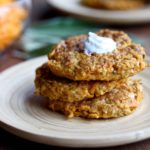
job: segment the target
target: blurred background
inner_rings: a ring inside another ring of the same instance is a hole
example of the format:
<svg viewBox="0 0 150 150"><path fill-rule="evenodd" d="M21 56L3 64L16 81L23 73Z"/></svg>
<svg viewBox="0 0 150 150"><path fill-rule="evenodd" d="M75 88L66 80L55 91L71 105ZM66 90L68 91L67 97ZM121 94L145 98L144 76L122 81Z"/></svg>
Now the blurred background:
<svg viewBox="0 0 150 150"><path fill-rule="evenodd" d="M150 36L150 9L149 0L108 0L110 1L100 0L58 0L0 0L0 71L1 71L15 64L31 58L36 57L47 54L55 44L56 44L61 40L71 36L84 33L88 33L90 31L95 31L99 30L103 28L108 28L113 29L122 30L128 33L132 37L133 41L141 44L145 47L148 54L150 54Z"/></svg>
<svg viewBox="0 0 150 150"><path fill-rule="evenodd" d="M122 30L128 33L134 42L142 44L145 48L148 55L150 55L150 9L149 0L81 0L16 0L0 0L0 72L1 72L9 67L32 58L48 54L51 50L53 46L61 40L71 36L84 33L88 33L90 31L95 31L99 30L103 28L107 28L119 30ZM10 134L0 129L0 149L26 149L30 147L33 143L29 142L13 136ZM150 142L141 142L134 146L138 149L140 145L144 145L147 143L147 147ZM22 147L21 143L25 146L26 147ZM128 149L127 147L123 149ZM129 148L132 149L132 146Z"/></svg>

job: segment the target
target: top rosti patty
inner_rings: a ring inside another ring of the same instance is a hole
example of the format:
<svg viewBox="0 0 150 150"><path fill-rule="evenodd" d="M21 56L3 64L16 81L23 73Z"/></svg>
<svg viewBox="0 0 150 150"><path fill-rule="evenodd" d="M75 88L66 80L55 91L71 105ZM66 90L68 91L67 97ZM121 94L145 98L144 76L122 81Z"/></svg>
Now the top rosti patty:
<svg viewBox="0 0 150 150"><path fill-rule="evenodd" d="M132 43L131 39L124 32L107 30L102 30L98 32L97 31L97 35L111 38L117 43L117 47L113 52L105 54L97 54L95 53L91 55L88 55L84 53L84 42L87 38L87 35L83 35L72 37L66 40L59 43L53 50L49 55L49 58L48 65L50 69L55 75L64 77L68 78L72 80L99 80L108 81L117 80L129 77L134 75L143 70L147 65L145 61L145 52L144 48L140 45Z"/></svg>

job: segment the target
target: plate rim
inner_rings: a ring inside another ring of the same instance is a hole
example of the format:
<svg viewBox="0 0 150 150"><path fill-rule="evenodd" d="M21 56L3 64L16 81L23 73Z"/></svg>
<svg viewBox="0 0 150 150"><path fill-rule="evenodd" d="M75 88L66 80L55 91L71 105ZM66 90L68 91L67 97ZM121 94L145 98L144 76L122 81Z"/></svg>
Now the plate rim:
<svg viewBox="0 0 150 150"><path fill-rule="evenodd" d="M63 12L68 13L77 17L81 18L82 17L83 19L83 16L85 20L89 20L97 22L105 23L118 24L133 24L140 23L138 24L150 22L150 15L147 17L148 16L140 17L140 20L139 17L135 19L135 16L128 19L125 18L121 16L120 18L116 17L118 18L107 17L110 15L106 16L100 15L99 17L97 16L91 16L91 13L90 15L81 13L82 12L76 11L76 12L73 10L68 10L63 7L56 5L61 1L53 0L47 0L48 3L52 6L58 9ZM114 11L102 10L98 10L93 8L89 8L85 6L77 5L78 6L83 8L81 9L86 9L88 11L99 12L99 14L103 12L104 14L104 12L109 14L118 13L126 13L130 14L130 16L135 13L140 12L146 11L146 10L150 13L150 10L147 9L150 8L150 6L146 6L149 8L146 9L142 8L144 9L136 10L131 10L128 12L121 10L123 11L118 10ZM78 0L71 0L74 1L80 1ZM128 16L127 14L126 16Z"/></svg>

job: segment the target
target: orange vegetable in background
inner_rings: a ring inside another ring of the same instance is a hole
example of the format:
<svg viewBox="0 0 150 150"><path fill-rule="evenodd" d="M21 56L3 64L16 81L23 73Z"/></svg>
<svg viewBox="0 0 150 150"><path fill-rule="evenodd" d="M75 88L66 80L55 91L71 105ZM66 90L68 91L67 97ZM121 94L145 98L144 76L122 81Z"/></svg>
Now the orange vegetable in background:
<svg viewBox="0 0 150 150"><path fill-rule="evenodd" d="M0 5L8 4L12 2L14 2L14 0L0 0Z"/></svg>
<svg viewBox="0 0 150 150"><path fill-rule="evenodd" d="M8 5L0 5L0 51L4 50L6 47L13 43L13 41L17 39L20 35L23 29L23 25L25 18L26 20L27 14L27 13L25 9L20 6L19 6L16 4L10 4ZM0 0L0 4L4 4L4 1L8 3L12 1L13 0Z"/></svg>

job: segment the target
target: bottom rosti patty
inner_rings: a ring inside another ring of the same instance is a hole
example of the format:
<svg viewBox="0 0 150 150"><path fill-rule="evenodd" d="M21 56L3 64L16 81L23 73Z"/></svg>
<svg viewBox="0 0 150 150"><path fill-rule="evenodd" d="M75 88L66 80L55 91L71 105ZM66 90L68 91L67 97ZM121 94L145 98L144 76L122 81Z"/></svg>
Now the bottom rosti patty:
<svg viewBox="0 0 150 150"><path fill-rule="evenodd" d="M68 102L81 101L85 99L87 99L100 96L101 95L105 94L105 93L110 91L116 87L119 86L125 82L127 82L128 79L124 79L116 81L109 81L111 82L105 81L74 81L67 79L55 76L56 75L53 75L49 68L47 63L44 64L36 70L35 87L36 87L35 92L38 96L39 95L47 97L52 100L59 100Z"/></svg>
<svg viewBox="0 0 150 150"><path fill-rule="evenodd" d="M68 117L71 118L79 116L79 117L95 119L102 118L115 118L125 116L130 114L134 112L137 107L138 107L140 103L143 98L143 95L142 86L139 81L135 80L129 80L129 81L125 83L105 94L101 96L95 98L84 100L83 101L70 103L71 102L64 102L60 100L58 101L53 101L49 100L49 108L53 111L60 112L64 114Z"/></svg>

